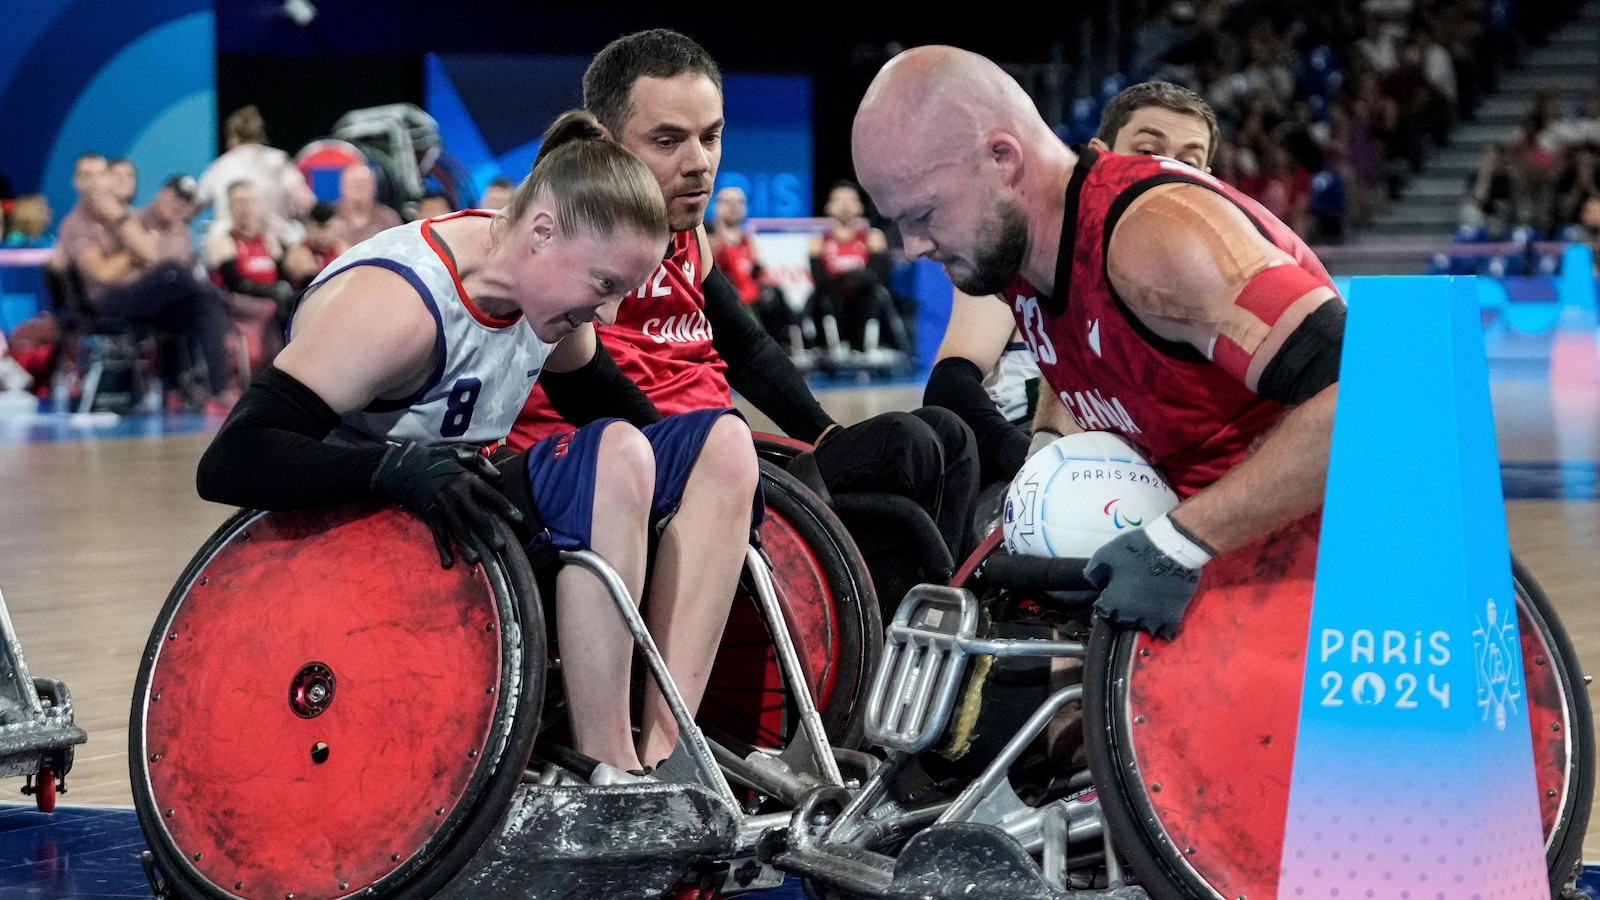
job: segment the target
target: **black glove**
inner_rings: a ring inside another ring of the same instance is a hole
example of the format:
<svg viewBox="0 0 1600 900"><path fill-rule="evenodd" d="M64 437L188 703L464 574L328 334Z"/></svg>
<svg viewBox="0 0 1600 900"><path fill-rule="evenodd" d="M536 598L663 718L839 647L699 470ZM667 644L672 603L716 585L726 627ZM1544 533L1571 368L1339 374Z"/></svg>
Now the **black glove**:
<svg viewBox="0 0 1600 900"><path fill-rule="evenodd" d="M485 456L467 447L427 447L412 441L390 444L371 478L373 492L393 500L420 516L431 530L444 568L453 566L452 540L469 565L505 548L496 526L496 517L518 523L523 518L515 506L484 480L497 480L501 475Z"/></svg>
<svg viewBox="0 0 1600 900"><path fill-rule="evenodd" d="M1184 613L1200 581L1200 566L1211 558L1211 551L1176 525L1168 516L1161 516L1142 529L1133 530L1110 541L1094 553L1085 569L1085 577L1101 590L1094 607L1096 614L1117 625L1137 628L1170 641L1177 636Z"/></svg>

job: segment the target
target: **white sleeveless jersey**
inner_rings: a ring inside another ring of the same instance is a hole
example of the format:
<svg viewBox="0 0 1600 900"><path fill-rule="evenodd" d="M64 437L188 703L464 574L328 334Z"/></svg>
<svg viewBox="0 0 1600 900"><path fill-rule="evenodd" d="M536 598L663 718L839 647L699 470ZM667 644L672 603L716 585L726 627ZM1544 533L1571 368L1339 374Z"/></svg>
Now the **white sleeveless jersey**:
<svg viewBox="0 0 1600 900"><path fill-rule="evenodd" d="M371 265L392 271L406 279L431 311L437 327L435 368L424 386L410 397L375 401L364 409L345 416L336 440L411 440L425 444L492 444L507 437L554 345L542 342L520 314L513 320L493 319L476 308L463 294L452 263L432 234L430 223L464 215L488 215L480 211L467 211L395 227L359 243L329 263L305 291L306 296L329 279L356 266Z"/></svg>
<svg viewBox="0 0 1600 900"><path fill-rule="evenodd" d="M1006 420L1015 424L1026 422L1030 415L1026 386L1028 381L1040 379L1040 370L1026 343L1019 341L1008 343L999 360L982 382L994 403Z"/></svg>

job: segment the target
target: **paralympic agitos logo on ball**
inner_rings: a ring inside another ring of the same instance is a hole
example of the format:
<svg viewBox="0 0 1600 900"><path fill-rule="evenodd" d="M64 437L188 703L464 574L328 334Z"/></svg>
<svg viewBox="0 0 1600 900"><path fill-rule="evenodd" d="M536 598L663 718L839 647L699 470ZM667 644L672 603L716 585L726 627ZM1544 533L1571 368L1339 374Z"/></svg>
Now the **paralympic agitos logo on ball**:
<svg viewBox="0 0 1600 900"><path fill-rule="evenodd" d="M1125 516L1119 506L1121 498L1110 500L1101 511L1111 518L1113 527L1118 530L1129 528L1138 528L1145 524L1147 516L1141 515L1138 519L1131 515Z"/></svg>

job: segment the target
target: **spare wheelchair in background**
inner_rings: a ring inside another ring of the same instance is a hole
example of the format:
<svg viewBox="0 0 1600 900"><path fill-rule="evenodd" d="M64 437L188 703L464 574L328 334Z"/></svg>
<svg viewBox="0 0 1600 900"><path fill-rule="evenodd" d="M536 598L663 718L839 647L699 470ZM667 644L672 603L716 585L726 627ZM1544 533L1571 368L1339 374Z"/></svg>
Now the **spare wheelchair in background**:
<svg viewBox="0 0 1600 900"><path fill-rule="evenodd" d="M682 887L733 892L776 884L782 875L754 861L757 838L788 819L788 803L819 784L842 788L841 762L859 780L872 761L836 749L860 739L858 697L881 648L877 602L859 556L842 526L803 486L779 469L762 465L768 508L702 708L708 737L679 717L690 776L677 783L588 786L564 759L535 758L551 675L538 582L508 529L508 550L476 566L439 567L426 526L403 510L362 505L296 512L240 511L217 530L176 583L150 636L134 691L129 762L138 819L151 848L144 861L157 897L659 896ZM563 561L615 578L598 556L576 552ZM634 623L647 668L661 663L640 622Z"/></svg>
<svg viewBox="0 0 1600 900"><path fill-rule="evenodd" d="M774 858L780 868L802 875L814 897L995 897L1062 900L1150 896L1159 900L1212 900L1276 895L1315 567L1316 526L1304 524L1246 554L1223 555L1209 565L1180 637L1171 643L1091 620L1081 560L1014 557L1000 549L997 531L947 586L921 585L909 593L888 625L881 668L865 699L868 740L888 751L886 760L860 790L817 789L801 802ZM1550 886L1556 895L1573 885L1593 788L1593 735L1587 695L1574 653L1547 599L1523 567L1513 563ZM1082 702L1082 748L1050 732L1059 710ZM1051 659L1084 661L1077 675ZM1276 588L1263 586L1260 572L1277 572ZM981 742L986 749L960 756L963 746Z"/></svg>
<svg viewBox="0 0 1600 900"><path fill-rule="evenodd" d="M31 675L4 599L0 595L0 777L27 776L21 793L33 796L37 810L48 813L54 811L58 794L67 792L65 777L73 766L75 745L87 742L86 732L74 724L74 712L68 687L60 681Z"/></svg>

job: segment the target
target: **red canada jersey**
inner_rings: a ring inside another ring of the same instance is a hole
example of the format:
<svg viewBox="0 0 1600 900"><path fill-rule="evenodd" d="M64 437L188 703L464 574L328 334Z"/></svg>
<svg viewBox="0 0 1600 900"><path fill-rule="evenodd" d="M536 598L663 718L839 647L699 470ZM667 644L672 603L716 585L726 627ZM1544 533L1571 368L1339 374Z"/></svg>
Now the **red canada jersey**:
<svg viewBox="0 0 1600 900"><path fill-rule="evenodd" d="M280 279L277 261L268 248L264 234L247 237L232 233L236 251L235 263L240 277L245 281L266 285L274 284Z"/></svg>
<svg viewBox="0 0 1600 900"><path fill-rule="evenodd" d="M701 263L697 231L675 232L669 254L646 282L623 298L615 324L596 326L598 336L622 372L642 390L663 415L732 405L730 388L725 375L726 364L712 347L712 328L704 313L704 295L699 282ZM523 450L546 436L573 427L558 416L541 387L536 385L507 441L513 449Z"/></svg>
<svg viewBox="0 0 1600 900"><path fill-rule="evenodd" d="M1083 429L1121 433L1166 475L1181 498L1188 498L1236 466L1285 411L1284 405L1262 397L1191 346L1163 339L1140 322L1109 285L1104 256L1113 227L1134 199L1153 186L1174 182L1196 183L1222 195L1237 205L1268 239L1329 287L1333 285L1324 267L1293 232L1253 200L1211 176L1179 162L1158 157L1103 154L1085 147L1068 187L1055 286L1057 300L1042 296L1020 276L1002 294L1039 363L1042 375Z"/></svg>
<svg viewBox="0 0 1600 900"><path fill-rule="evenodd" d="M822 257L823 270L831 277L866 267L870 257L867 241L868 232L864 229L857 230L850 240L844 241L837 238L831 229L823 236Z"/></svg>
<svg viewBox="0 0 1600 900"><path fill-rule="evenodd" d="M760 295L760 287L755 277L756 266L751 237L741 232L737 243L725 240L721 241L714 252L713 259L716 268L724 273L736 290L742 303L749 305L756 302Z"/></svg>

